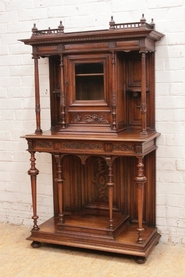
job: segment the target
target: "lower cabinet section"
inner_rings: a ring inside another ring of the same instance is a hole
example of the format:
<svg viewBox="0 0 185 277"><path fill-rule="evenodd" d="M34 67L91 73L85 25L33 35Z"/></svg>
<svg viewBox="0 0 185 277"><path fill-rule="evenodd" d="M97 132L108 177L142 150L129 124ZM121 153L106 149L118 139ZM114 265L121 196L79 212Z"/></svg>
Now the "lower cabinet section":
<svg viewBox="0 0 185 277"><path fill-rule="evenodd" d="M139 263L144 262L154 246L158 243L160 236L156 228L155 217L155 186L155 148L143 154L128 155L128 149L120 149L120 155L113 155L92 151L91 155L84 152L80 154L78 148L80 144L77 144L73 152L64 153L52 151L48 151L47 144L42 142L43 152L49 152L52 156L53 180L54 217L39 226L39 217L37 214L37 175L40 173L36 166L36 154L39 143L35 143L33 138L32 144L29 137L29 151L31 155L31 167L28 173L31 179L33 207L33 221L34 223L31 235L28 239L33 241L31 246L38 247L43 242L104 251L136 256ZM145 145L155 145L154 139L152 143L142 143L140 148L142 154L145 150Z"/></svg>

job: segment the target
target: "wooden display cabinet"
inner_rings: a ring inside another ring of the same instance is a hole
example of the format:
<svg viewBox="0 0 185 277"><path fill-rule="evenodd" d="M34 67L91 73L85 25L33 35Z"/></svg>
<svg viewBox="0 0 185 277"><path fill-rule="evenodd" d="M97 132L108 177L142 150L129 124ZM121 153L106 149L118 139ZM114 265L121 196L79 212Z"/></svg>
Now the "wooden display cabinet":
<svg viewBox="0 0 185 277"><path fill-rule="evenodd" d="M156 31L153 21L148 25L143 15L140 22L115 24L112 16L107 30L66 33L61 21L57 29L38 30L34 24L31 38L20 40L27 45L31 45L34 63L36 127L35 133L24 136L28 143L28 150L31 156L31 167L28 173L31 178L33 209L33 226L29 240L33 241L31 246L38 247L43 242L118 253L132 255L137 257L138 262L144 262L154 246L158 243L160 236L156 227L156 192L155 165L156 139L159 135L155 129L155 93L154 64L155 42L161 39L164 35ZM53 179L54 213L53 218L38 226L36 181L39 171L36 167L35 152L43 152L50 153L52 157ZM40 57L49 59L50 100L51 114L51 130L43 132L41 128L41 117L38 62Z"/></svg>

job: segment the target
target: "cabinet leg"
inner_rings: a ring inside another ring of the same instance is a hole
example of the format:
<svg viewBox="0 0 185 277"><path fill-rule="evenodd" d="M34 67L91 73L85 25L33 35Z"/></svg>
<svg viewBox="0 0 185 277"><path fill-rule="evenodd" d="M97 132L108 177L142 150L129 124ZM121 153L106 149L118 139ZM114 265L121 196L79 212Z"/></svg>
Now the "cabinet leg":
<svg viewBox="0 0 185 277"><path fill-rule="evenodd" d="M138 210L138 243L142 243L143 241L142 235L143 227L142 223L143 219L143 207L144 189L144 185L147 179L146 178L143 174L144 169L144 165L142 161L142 157L138 157L138 163L137 167L138 171L138 175L134 179L137 184L137 192Z"/></svg>
<svg viewBox="0 0 185 277"><path fill-rule="evenodd" d="M37 224L38 217L37 214L37 199L36 182L36 177L39 173L38 169L35 166L35 160L36 162L35 156L35 152L30 152L31 156L30 160L31 162L31 167L28 173L30 175L31 181L32 197L33 213L32 220L33 218L33 229L31 230L39 230L39 228Z"/></svg>

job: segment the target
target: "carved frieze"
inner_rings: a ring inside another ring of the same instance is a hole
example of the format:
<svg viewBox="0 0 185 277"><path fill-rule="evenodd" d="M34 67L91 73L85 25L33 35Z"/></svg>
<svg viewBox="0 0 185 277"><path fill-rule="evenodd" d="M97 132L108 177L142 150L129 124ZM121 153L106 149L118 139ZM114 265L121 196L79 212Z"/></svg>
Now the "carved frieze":
<svg viewBox="0 0 185 277"><path fill-rule="evenodd" d="M37 141L36 143L36 147L43 148L52 148L53 146L53 142L47 141Z"/></svg>
<svg viewBox="0 0 185 277"><path fill-rule="evenodd" d="M103 149L103 146L101 144L97 143L93 143L89 142L90 143L80 142L62 142L61 144L61 148L64 149L74 149L95 150L99 150Z"/></svg>
<svg viewBox="0 0 185 277"><path fill-rule="evenodd" d="M118 144L114 145L113 149L116 151L134 151L134 146L133 145L121 144Z"/></svg>

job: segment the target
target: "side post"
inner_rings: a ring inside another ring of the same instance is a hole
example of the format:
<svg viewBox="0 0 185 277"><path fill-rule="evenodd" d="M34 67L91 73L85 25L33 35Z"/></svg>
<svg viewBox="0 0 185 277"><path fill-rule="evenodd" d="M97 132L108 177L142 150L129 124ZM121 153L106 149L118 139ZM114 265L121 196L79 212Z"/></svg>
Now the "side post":
<svg viewBox="0 0 185 277"><path fill-rule="evenodd" d="M143 218L143 209L144 191L144 184L145 184L147 180L143 173L144 169L144 165L142 159L142 157L138 157L137 172L138 172L136 177L134 179L137 185L137 198L138 204L137 202L138 208L138 243L142 243L143 242L142 233L144 229L143 228L143 222L142 224Z"/></svg>
<svg viewBox="0 0 185 277"><path fill-rule="evenodd" d="M108 188L109 207L109 228L113 229L113 188L115 184L113 181L113 176L112 161L111 157L106 157L105 159L108 166L108 180L107 184Z"/></svg>
<svg viewBox="0 0 185 277"><path fill-rule="evenodd" d="M42 133L41 127L40 110L41 112L40 105L40 99L39 82L39 76L38 61L39 57L37 55L33 55L34 63L34 69L35 85L35 105L36 121L36 128L35 133L38 134Z"/></svg>

